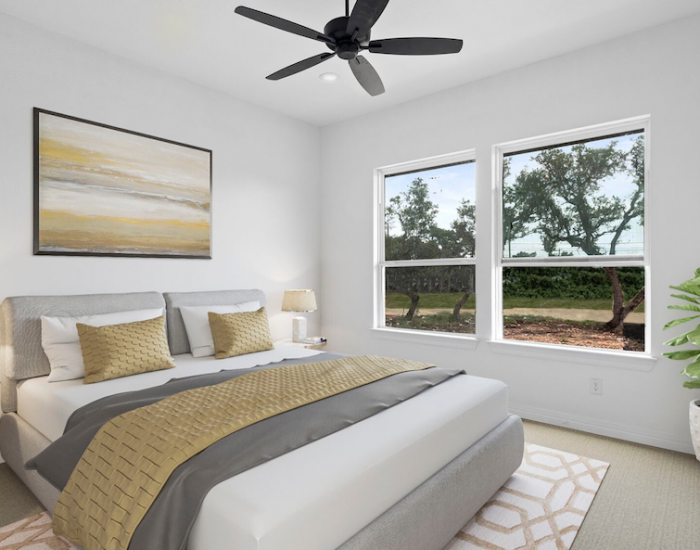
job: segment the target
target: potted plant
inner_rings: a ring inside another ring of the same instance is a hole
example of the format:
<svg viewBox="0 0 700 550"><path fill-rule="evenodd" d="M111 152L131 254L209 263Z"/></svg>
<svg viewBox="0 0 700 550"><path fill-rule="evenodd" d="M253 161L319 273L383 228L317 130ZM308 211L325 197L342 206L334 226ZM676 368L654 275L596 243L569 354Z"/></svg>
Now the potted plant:
<svg viewBox="0 0 700 550"><path fill-rule="evenodd" d="M690 343L694 348L663 353L667 357L674 360L692 360L681 373L692 379L683 383L684 387L692 389L700 388L700 323L695 328L665 342L666 346L679 346ZM689 311L699 314L674 320L665 325L664 331L687 322L700 318L700 268L695 271L695 277L676 286L672 286L669 288L683 292L683 294L671 294L672 297L687 302L681 305L673 305L667 307L670 309ZM698 460L700 460L700 400L696 399L690 401L690 426L694 449Z"/></svg>

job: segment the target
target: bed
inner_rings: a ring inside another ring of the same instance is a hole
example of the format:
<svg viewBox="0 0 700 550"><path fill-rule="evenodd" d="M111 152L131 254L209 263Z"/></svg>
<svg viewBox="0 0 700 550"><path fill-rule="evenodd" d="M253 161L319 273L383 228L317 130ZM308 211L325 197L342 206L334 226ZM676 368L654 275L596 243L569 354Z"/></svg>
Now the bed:
<svg viewBox="0 0 700 550"><path fill-rule="evenodd" d="M189 539L188 548L199 550L224 547L240 550L393 550L440 550L519 466L524 451L521 420L507 413L507 387L499 381L461 375L350 427L242 473L219 484L206 496ZM23 464L60 436L70 414L83 405L107 395L160 385L172 378L275 363L285 359L322 353L288 346L224 360L191 357L178 307L185 305L214 305L238 303L254 298L265 304L264 293L255 290L189 293L9 298L2 305L2 367L3 415L0 419L0 453L50 511L59 493L36 473L23 470ZM40 315L70 316L166 305L169 341L177 368L87 385L80 380L47 383L48 364L40 347Z"/></svg>

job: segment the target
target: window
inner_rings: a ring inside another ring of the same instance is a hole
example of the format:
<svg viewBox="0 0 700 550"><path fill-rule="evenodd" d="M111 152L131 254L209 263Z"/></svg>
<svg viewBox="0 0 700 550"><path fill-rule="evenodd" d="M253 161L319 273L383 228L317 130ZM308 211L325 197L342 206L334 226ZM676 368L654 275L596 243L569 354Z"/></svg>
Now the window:
<svg viewBox="0 0 700 550"><path fill-rule="evenodd" d="M468 334L475 334L475 225L476 221L475 162L472 152L378 170L377 277L377 327L386 328Z"/></svg>
<svg viewBox="0 0 700 550"><path fill-rule="evenodd" d="M540 139L508 144L496 148L499 169L497 188L500 214L498 248L496 337L500 339L644 352L646 339L645 291L649 270L645 242L645 216L648 146L648 119L636 120Z"/></svg>

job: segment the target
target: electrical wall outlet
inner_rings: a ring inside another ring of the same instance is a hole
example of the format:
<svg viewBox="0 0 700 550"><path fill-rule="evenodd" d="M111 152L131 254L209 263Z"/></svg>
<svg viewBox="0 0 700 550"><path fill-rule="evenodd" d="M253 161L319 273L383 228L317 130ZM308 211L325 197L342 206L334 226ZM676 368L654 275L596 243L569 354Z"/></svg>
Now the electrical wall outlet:
<svg viewBox="0 0 700 550"><path fill-rule="evenodd" d="M592 378L590 380L590 393L593 394L598 395L602 395L603 393L602 383L602 379Z"/></svg>

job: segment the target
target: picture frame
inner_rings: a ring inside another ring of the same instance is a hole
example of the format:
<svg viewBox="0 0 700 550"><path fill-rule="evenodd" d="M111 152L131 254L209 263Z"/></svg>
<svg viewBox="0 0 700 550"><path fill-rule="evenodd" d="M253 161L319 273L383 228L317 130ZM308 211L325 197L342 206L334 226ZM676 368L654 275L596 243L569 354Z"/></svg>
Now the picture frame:
<svg viewBox="0 0 700 550"><path fill-rule="evenodd" d="M35 107L33 111L34 127L34 255L212 259L212 228L213 152L208 149Z"/></svg>

